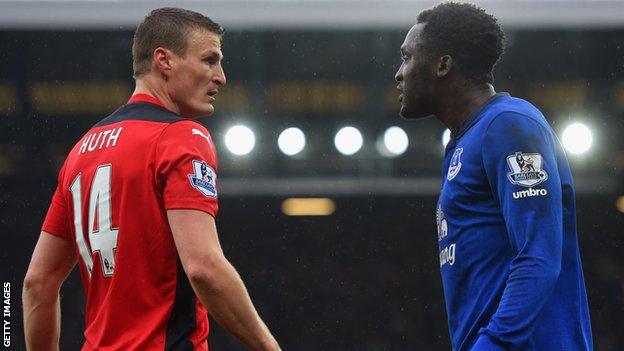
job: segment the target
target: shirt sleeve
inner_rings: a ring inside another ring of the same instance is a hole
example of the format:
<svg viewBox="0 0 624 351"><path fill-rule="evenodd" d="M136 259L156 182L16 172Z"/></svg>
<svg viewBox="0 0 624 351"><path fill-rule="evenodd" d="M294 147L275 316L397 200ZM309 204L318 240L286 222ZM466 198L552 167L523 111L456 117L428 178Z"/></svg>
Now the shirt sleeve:
<svg viewBox="0 0 624 351"><path fill-rule="evenodd" d="M70 223L70 218L68 204L63 193L63 176L65 168L64 164L59 173L57 186L52 198L50 205L43 223L41 230L53 235L67 240L71 240Z"/></svg>
<svg viewBox="0 0 624 351"><path fill-rule="evenodd" d="M218 210L217 177L217 162L215 148L209 133L205 128L197 123L189 120L170 124L161 135L156 146L155 165L157 184L160 189L166 209L191 209L200 210L216 217Z"/></svg>
<svg viewBox="0 0 624 351"><path fill-rule="evenodd" d="M561 184L555 151L558 141L548 126L522 114L507 112L495 117L486 131L482 147L483 162L494 197L498 199L505 222L511 247L514 253L504 291L497 309L486 327L481 329L473 350L501 350L523 345L532 335L540 315L556 284L561 267L563 233Z"/></svg>

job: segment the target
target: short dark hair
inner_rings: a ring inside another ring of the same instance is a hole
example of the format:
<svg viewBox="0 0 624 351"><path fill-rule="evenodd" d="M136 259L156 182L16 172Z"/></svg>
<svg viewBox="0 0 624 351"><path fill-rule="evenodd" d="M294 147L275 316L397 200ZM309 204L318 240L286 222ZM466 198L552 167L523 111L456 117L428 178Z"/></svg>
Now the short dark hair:
<svg viewBox="0 0 624 351"><path fill-rule="evenodd" d="M169 49L178 55L183 56L187 48L187 37L192 30L198 29L202 29L222 36L225 30L218 24L208 17L196 12L179 8L165 7L151 11L139 25L134 35L132 50L134 79L149 71L152 63L152 56L155 49L159 47L164 47Z"/></svg>
<svg viewBox="0 0 624 351"><path fill-rule="evenodd" d="M421 36L423 45L427 48L430 55L451 55L458 69L465 77L478 83L493 83L492 69L504 52L505 40L505 35L495 17L487 13L481 8L469 3L446 2L421 12L417 19L418 23L425 23Z"/></svg>

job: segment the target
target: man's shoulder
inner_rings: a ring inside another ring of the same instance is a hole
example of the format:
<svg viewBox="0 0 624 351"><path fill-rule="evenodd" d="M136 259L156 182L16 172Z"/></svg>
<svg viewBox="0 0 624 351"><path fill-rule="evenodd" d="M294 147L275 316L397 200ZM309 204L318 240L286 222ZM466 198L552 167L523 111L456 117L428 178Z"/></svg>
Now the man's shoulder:
<svg viewBox="0 0 624 351"><path fill-rule="evenodd" d="M200 143L207 142L213 148L213 143L211 135L207 128L197 121L189 119L182 119L169 124L164 130L159 139L161 141L173 141L189 145Z"/></svg>
<svg viewBox="0 0 624 351"><path fill-rule="evenodd" d="M548 127L548 123L540 110L528 101L520 98L509 96L504 96L488 106L487 112L482 121L487 129L510 125L525 126L528 128L539 126L544 127ZM497 121L500 123L495 123Z"/></svg>
<svg viewBox="0 0 624 351"><path fill-rule="evenodd" d="M203 155L209 163L216 165L216 147L209 131L201 124L194 120L184 119L167 125L160 134L157 140L156 153L168 157L176 157L175 155L183 157L198 152Z"/></svg>
<svg viewBox="0 0 624 351"><path fill-rule="evenodd" d="M502 114L512 114L530 116L542 116L542 114L537 107L528 101L524 99L516 97L510 96L505 96L498 99L491 104L488 109L489 115L494 118Z"/></svg>

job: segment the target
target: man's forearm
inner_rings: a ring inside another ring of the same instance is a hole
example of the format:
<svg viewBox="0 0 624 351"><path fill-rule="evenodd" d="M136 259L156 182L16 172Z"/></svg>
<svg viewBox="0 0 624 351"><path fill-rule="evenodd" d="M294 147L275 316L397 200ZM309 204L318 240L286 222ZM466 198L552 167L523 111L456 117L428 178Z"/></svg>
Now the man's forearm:
<svg viewBox="0 0 624 351"><path fill-rule="evenodd" d="M35 293L32 288L25 287L23 293L23 305L24 327L27 351L38 351L59 350L60 322L60 300L58 292L53 292Z"/></svg>
<svg viewBox="0 0 624 351"><path fill-rule="evenodd" d="M511 346L516 347L525 343L532 334L539 322L539 317L545 305L549 299L559 277L560 267L555 261L562 260L555 255L550 265L536 258L516 258L512 262L509 276L498 307L486 328L482 329L479 339L471 350L475 351L486 350L497 350L494 345L500 348L504 346Z"/></svg>
<svg viewBox="0 0 624 351"><path fill-rule="evenodd" d="M213 267L214 271L210 273L210 278L200 274L191 278L192 285L199 298L207 308L211 316L225 329L231 333L252 350L279 350L279 346L258 314L240 277L234 267L224 258L220 263Z"/></svg>

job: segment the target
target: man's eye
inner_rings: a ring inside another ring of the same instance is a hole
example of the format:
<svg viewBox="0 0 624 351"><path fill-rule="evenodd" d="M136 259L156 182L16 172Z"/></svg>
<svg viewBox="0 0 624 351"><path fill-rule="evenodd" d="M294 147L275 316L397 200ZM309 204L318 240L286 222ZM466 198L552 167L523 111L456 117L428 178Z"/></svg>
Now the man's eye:
<svg viewBox="0 0 624 351"><path fill-rule="evenodd" d="M203 60L205 64L212 65L216 64L217 60L216 60L212 58L207 58Z"/></svg>

